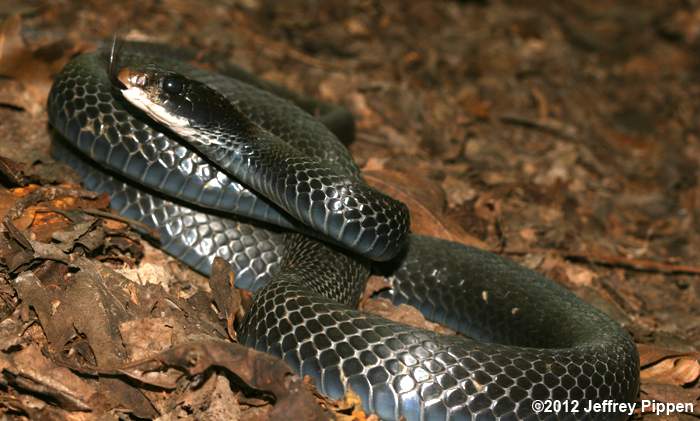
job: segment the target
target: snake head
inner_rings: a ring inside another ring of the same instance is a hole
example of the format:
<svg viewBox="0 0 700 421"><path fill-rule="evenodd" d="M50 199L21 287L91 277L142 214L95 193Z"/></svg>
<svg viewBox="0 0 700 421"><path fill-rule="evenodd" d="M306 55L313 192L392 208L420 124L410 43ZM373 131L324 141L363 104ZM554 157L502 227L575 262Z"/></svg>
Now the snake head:
<svg viewBox="0 0 700 421"><path fill-rule="evenodd" d="M121 84L122 94L127 101L143 111L153 119L166 126L180 135L187 137L199 128L220 124L221 116L227 116L238 112L221 94L203 83L175 72L146 67L141 69L125 67L119 70L117 74L117 79Z"/></svg>

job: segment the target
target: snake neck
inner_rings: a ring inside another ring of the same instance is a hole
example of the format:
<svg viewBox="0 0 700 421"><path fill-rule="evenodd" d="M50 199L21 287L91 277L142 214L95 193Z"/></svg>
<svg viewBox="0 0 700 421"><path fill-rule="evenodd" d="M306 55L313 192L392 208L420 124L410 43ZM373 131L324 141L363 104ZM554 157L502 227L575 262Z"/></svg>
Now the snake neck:
<svg viewBox="0 0 700 421"><path fill-rule="evenodd" d="M358 259L339 249L300 234L287 235L285 242L285 253L283 257L280 272L284 274L285 282L292 282L305 290L309 290L327 299L354 307L358 305L370 272L370 262L363 259Z"/></svg>

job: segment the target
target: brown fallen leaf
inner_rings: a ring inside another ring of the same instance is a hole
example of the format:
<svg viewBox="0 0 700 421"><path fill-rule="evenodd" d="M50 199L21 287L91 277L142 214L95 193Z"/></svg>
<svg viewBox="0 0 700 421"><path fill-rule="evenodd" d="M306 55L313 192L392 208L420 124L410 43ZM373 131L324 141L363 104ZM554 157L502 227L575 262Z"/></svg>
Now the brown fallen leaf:
<svg viewBox="0 0 700 421"><path fill-rule="evenodd" d="M646 400L655 400L659 402L694 403L691 414L696 416L700 415L700 405L697 404L700 399L700 388L697 383L700 376L700 352L693 351L689 352L678 351L653 345L637 344L640 356L641 376L642 383L640 397Z"/></svg>
<svg viewBox="0 0 700 421"><path fill-rule="evenodd" d="M35 60L21 37L21 18L17 15L12 15L0 24L0 75L9 78L0 83L0 103L8 104L27 111L36 116L43 111L45 102L51 84L50 74L45 63Z"/></svg>
<svg viewBox="0 0 700 421"><path fill-rule="evenodd" d="M0 176L3 180L3 184L5 184L9 187L16 187L25 186L33 182L35 183L39 181L36 177L28 173L26 165L0 155Z"/></svg>
<svg viewBox="0 0 700 421"><path fill-rule="evenodd" d="M94 388L66 368L58 366L45 357L36 345L31 345L19 351L3 355L0 364L5 381L15 386L43 396L47 396L54 401L59 403L63 409L76 411L91 411L93 406L92 399L96 392Z"/></svg>
<svg viewBox="0 0 700 421"><path fill-rule="evenodd" d="M305 376L303 380L305 387L312 392L321 406L333 412L334 416L337 421L379 421L379 417L375 414L367 414L363 409L361 399L349 386L342 399L333 399L321 394L314 384L313 379L309 376Z"/></svg>
<svg viewBox="0 0 700 421"><path fill-rule="evenodd" d="M418 309L407 304L394 305L388 299L380 298L369 300L363 303L363 310L380 316L398 323L401 323L436 332L441 334L452 335L456 333L452 330L437 323L431 322L426 319Z"/></svg>
<svg viewBox="0 0 700 421"><path fill-rule="evenodd" d="M411 231L417 234L432 236L464 244L483 249L488 249L487 245L480 240L472 236L462 229L458 222L453 220L444 214L446 201L444 192L440 185L424 178L414 178L407 174L385 169L376 169L363 172L364 177L371 186L406 204L410 210L411 218Z"/></svg>
<svg viewBox="0 0 700 421"><path fill-rule="evenodd" d="M59 242L58 246L66 253L78 248L87 255L96 257L100 260L108 260L118 263L132 263L143 257L143 248L135 239L127 224L114 222L111 218L113 214L106 210L109 205L109 196L90 193L69 184L55 187L40 187L34 184L10 190L0 189L0 216L7 219L6 225L10 223L18 230L34 240L42 242Z"/></svg>
<svg viewBox="0 0 700 421"><path fill-rule="evenodd" d="M95 366L99 363L110 366L117 366L126 360L126 353L119 333L116 328L119 321L128 318L128 313L121 303L128 301L126 294L109 284L95 281L102 278L94 271L80 270L71 280L64 290L61 286L62 280L56 279L57 284L51 285L42 282L30 272L23 272L17 279L16 285L19 297L35 311L51 347L56 354L71 356L75 365ZM99 381L101 391L109 391L101 404L114 408L128 408L139 417L153 417L157 412L140 391L119 378L101 377ZM57 247L41 243L33 242L33 247L37 254L41 254L42 247L48 249L55 255L62 253ZM81 258L77 265L94 266L86 260Z"/></svg>
<svg viewBox="0 0 700 421"><path fill-rule="evenodd" d="M212 339L206 339L200 341L187 343L173 347L148 359L123 366L118 372L150 385L150 373L159 372L165 368L181 370L191 378L204 375L214 368L227 371L246 388L257 391L257 396L274 396L275 403L267 419L322 420L328 419L328 415L316 403L311 393L305 388L301 379L294 375L288 365L281 360L272 356L238 344ZM153 384L157 387L177 388L178 382L173 382L169 384Z"/></svg>
<svg viewBox="0 0 700 421"><path fill-rule="evenodd" d="M63 42L59 42L38 48L27 45L22 36L22 18L18 15L12 15L0 23L0 75L7 79L0 80L0 103L23 109L34 115L44 114L46 101L52 82L52 75L56 73L78 49ZM53 54L46 54L50 50L58 50L62 53L57 57Z"/></svg>
<svg viewBox="0 0 700 421"><path fill-rule="evenodd" d="M651 345L638 344L637 346L640 354L641 378L644 382L674 385L686 385L697 381L700 376L700 352L680 352L664 348Z"/></svg>
<svg viewBox="0 0 700 421"><path fill-rule="evenodd" d="M171 347L173 343L173 328L174 322L171 318L163 317L151 317L125 321L119 325L119 332L129 356L129 361L135 361L150 357Z"/></svg>
<svg viewBox="0 0 700 421"><path fill-rule="evenodd" d="M659 362L651 367L642 370L641 375L641 379L646 380L652 378L661 383L666 384L685 385L697 379L700 372L700 367L697 360L679 357L666 359Z"/></svg>
<svg viewBox="0 0 700 421"><path fill-rule="evenodd" d="M243 298L239 290L234 287L235 276L230 263L220 257L216 257L213 262L212 267L212 272L209 281L213 299L220 313L220 317L225 321L228 334L231 339L235 341L237 338L237 334L234 328L234 322L243 320L245 312L243 305Z"/></svg>
<svg viewBox="0 0 700 421"><path fill-rule="evenodd" d="M233 390L227 375L215 374L208 377L201 386L184 391L177 401L177 405L173 408L167 408L155 421L171 421L185 419L216 421L233 421L253 419L261 420L266 419L264 415L258 417L250 415L251 410L242 411L242 397Z"/></svg>

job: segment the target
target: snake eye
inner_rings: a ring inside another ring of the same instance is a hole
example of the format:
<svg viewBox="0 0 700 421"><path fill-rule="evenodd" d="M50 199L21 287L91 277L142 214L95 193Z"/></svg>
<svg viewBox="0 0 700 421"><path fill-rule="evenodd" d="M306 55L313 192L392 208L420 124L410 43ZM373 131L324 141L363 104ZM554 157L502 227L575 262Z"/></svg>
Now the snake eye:
<svg viewBox="0 0 700 421"><path fill-rule="evenodd" d="M167 93L173 95L177 95L181 93L183 89L184 85L183 81L175 77L169 76L164 78L163 83L163 90Z"/></svg>

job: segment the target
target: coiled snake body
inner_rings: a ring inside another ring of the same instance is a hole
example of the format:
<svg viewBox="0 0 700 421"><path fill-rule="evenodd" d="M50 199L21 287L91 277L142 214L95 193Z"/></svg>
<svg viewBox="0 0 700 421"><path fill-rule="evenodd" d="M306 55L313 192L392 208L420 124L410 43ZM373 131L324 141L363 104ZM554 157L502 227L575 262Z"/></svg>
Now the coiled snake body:
<svg viewBox="0 0 700 421"><path fill-rule="evenodd" d="M202 273L208 273L214 256L226 258L235 269L237 286L256 290L253 307L241 325L242 343L281 357L302 375L310 375L323 394L339 398L349 386L361 397L363 406L383 418L413 420L624 419L622 413L585 413L589 401L634 402L639 382L638 356L630 338L614 321L539 274L493 254L442 240L408 234L408 215L404 205L366 186L346 149L326 126L293 103L270 92L280 93L305 106L304 100L241 73L231 78L186 65L138 44L127 44L116 64L121 68L174 76L175 89L165 105L182 113L183 120L157 122L125 100L128 91L119 92L109 74L109 52L104 50L74 58L57 77L48 100L49 121L64 138L54 141L54 155L74 167L89 189L110 193L114 210L160 229L162 248ZM354 309L372 270L386 274L392 283L392 301L414 305L430 318L469 336L445 336L396 323ZM579 412L537 413L532 406L536 400L579 401ZM180 104L175 101L184 88L187 100Z"/></svg>

